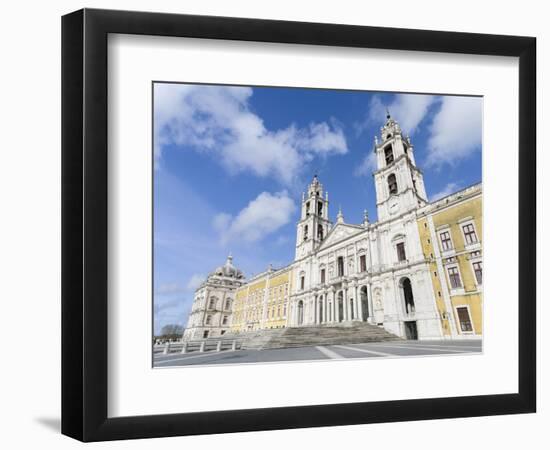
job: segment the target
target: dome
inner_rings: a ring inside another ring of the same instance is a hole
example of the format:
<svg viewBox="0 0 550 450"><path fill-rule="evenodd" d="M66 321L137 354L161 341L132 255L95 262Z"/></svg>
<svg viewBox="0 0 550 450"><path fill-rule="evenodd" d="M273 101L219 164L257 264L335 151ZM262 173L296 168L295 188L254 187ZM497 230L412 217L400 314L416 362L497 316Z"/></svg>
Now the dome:
<svg viewBox="0 0 550 450"><path fill-rule="evenodd" d="M229 255L224 265L219 267L214 270L210 275L227 277L231 278L240 279L244 278L242 271L237 268L233 264L233 256Z"/></svg>

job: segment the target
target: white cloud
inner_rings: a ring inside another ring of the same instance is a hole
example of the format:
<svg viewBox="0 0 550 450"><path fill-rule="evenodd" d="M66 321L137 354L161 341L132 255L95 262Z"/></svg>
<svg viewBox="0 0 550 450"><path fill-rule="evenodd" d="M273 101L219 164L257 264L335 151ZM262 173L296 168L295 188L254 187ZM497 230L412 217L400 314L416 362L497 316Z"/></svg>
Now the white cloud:
<svg viewBox="0 0 550 450"><path fill-rule="evenodd" d="M378 125L384 122L388 110L391 115L400 125L404 133L412 135L416 131L422 121L426 116L430 107L438 98L432 95L410 94L396 94L390 103L384 103L379 95L375 95L370 101L368 114L364 122L355 126L360 135L370 125L374 124Z"/></svg>
<svg viewBox="0 0 550 450"><path fill-rule="evenodd" d="M446 184L444 188L440 191L436 193L431 196L431 201L435 201L445 197L459 190L459 187L458 183L453 182L449 182L451 183Z"/></svg>
<svg viewBox="0 0 550 450"><path fill-rule="evenodd" d="M276 231L289 222L295 209L294 201L289 197L287 191L272 194L267 192L262 192L234 217L225 213L220 213L214 218L213 225L220 234L222 242L226 243L231 240L236 238L249 243L258 241L264 237Z"/></svg>
<svg viewBox="0 0 550 450"><path fill-rule="evenodd" d="M371 175L373 171L377 169L377 158L375 153L372 151L365 156L363 160L359 166L355 168L354 173L355 176L366 176Z"/></svg>
<svg viewBox="0 0 550 450"><path fill-rule="evenodd" d="M188 290L195 291L202 283L205 279L204 275L200 274L193 274L188 281L186 286Z"/></svg>
<svg viewBox="0 0 550 450"><path fill-rule="evenodd" d="M482 111L482 99L474 97L459 97L449 96L442 99L441 108L434 117L430 129L430 135L427 146L428 154L426 161L427 167L440 166L447 164L454 164L481 149Z"/></svg>
<svg viewBox="0 0 550 450"><path fill-rule="evenodd" d="M254 90L246 87L202 86L163 84L155 84L155 154L157 161L161 158L163 148L167 145L174 144L210 154L217 159L232 173L248 171L260 177L273 176L286 185L290 184L303 169L303 165L317 156L325 156L333 154L345 154L348 150L346 140L341 126L333 119L328 123L312 123L307 127L299 129L294 124L282 130L268 130L261 118L250 109L249 102Z"/></svg>

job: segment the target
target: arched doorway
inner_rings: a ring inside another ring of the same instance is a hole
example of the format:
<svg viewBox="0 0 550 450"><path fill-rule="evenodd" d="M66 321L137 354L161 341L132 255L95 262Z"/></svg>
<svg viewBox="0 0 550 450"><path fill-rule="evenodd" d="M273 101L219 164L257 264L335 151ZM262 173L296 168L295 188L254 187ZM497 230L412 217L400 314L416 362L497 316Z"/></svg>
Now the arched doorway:
<svg viewBox="0 0 550 450"><path fill-rule="evenodd" d="M405 277L400 280L400 288L402 293L402 297L404 302L405 312L407 314L414 314L415 310L414 298L410 278Z"/></svg>
<svg viewBox="0 0 550 450"><path fill-rule="evenodd" d="M361 320L366 321L368 321L367 320L369 316L368 301L367 286L362 286L360 292L360 298L361 304L362 316Z"/></svg>
<svg viewBox="0 0 550 450"><path fill-rule="evenodd" d="M298 325L302 325L303 324L304 314L304 307L303 302L301 299L298 303L298 307L297 314Z"/></svg>
<svg viewBox="0 0 550 450"><path fill-rule="evenodd" d="M344 315L344 310L343 293L341 290L338 294L338 302L337 321L342 323Z"/></svg>

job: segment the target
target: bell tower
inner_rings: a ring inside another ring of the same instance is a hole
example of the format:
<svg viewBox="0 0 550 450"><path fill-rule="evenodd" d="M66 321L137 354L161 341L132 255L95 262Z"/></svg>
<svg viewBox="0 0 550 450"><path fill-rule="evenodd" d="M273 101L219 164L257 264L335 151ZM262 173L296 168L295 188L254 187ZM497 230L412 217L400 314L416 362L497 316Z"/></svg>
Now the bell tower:
<svg viewBox="0 0 550 450"><path fill-rule="evenodd" d="M323 187L316 174L315 175L306 192L302 194L301 215L297 227L296 254L296 259L304 257L318 247L325 238L330 230L331 224L328 214L328 192L323 192Z"/></svg>
<svg viewBox="0 0 550 450"><path fill-rule="evenodd" d="M381 141L375 136L374 152L376 153L377 169L374 173L378 218L380 222L427 204L427 198L422 173L416 166L414 154L414 149L409 137L404 137L401 128L388 112L385 125L381 129Z"/></svg>

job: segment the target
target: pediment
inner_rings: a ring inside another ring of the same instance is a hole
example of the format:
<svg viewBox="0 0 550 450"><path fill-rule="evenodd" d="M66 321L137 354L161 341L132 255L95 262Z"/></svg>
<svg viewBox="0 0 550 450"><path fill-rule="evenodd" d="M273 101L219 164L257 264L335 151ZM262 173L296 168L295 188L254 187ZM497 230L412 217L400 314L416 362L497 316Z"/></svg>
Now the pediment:
<svg viewBox="0 0 550 450"><path fill-rule="evenodd" d="M330 231L325 239L319 248L322 249L337 243L346 239L353 235L361 233L364 229L359 226L339 223L334 226Z"/></svg>

